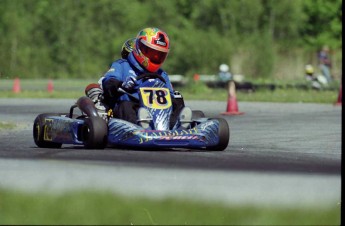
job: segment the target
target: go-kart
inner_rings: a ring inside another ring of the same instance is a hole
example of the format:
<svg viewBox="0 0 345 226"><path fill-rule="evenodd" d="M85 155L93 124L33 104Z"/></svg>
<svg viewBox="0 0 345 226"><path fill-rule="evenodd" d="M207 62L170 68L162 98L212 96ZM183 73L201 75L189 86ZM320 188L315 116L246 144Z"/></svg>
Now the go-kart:
<svg viewBox="0 0 345 226"><path fill-rule="evenodd" d="M203 112L196 110L192 111L192 120L188 121L190 127L181 129L181 120L177 120L175 125L171 130L169 125L172 108L172 102L169 89L165 86L165 81L160 75L154 74L145 74L137 77L141 82L136 96L120 88L119 91L127 94L135 101L139 102L141 108L146 108L150 116L148 120L150 127L145 129L137 124L113 117L109 114L107 119L102 118L98 113L94 103L91 99L85 96L80 97L75 104L70 107L69 113L46 113L40 114L35 118L33 126L33 136L35 144L41 148L61 148L62 144L82 145L87 149L103 149L107 147L135 148L170 149L180 148L187 149L199 149L223 151L228 145L230 137L230 132L228 124L226 120L222 118L206 118ZM75 113L75 108L79 108L80 115Z"/></svg>

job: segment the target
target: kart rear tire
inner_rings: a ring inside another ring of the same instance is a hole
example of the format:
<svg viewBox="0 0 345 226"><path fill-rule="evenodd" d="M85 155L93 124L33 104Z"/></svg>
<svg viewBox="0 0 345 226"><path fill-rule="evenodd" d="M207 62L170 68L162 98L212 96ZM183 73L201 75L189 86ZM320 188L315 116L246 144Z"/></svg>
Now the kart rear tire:
<svg viewBox="0 0 345 226"><path fill-rule="evenodd" d="M107 145L108 126L104 119L103 119L99 117L92 117L88 118L84 118L84 124L81 129L81 132L82 140L86 149L104 149Z"/></svg>
<svg viewBox="0 0 345 226"><path fill-rule="evenodd" d="M209 147L207 147L207 150L218 151L224 151L227 147L229 143L230 137L230 131L229 126L227 122L224 118L216 118L217 121L218 119L219 125L218 133L219 139L219 141L217 145Z"/></svg>
<svg viewBox="0 0 345 226"><path fill-rule="evenodd" d="M61 148L62 144L63 143L58 143L54 142L46 141L42 138L44 138L45 122L45 118L49 117L50 116L59 116L62 114L54 113L45 113L38 115L34 121L33 128L33 138L36 145L41 148Z"/></svg>
<svg viewBox="0 0 345 226"><path fill-rule="evenodd" d="M204 118L205 116L204 112L200 110L193 110L192 113L192 119Z"/></svg>

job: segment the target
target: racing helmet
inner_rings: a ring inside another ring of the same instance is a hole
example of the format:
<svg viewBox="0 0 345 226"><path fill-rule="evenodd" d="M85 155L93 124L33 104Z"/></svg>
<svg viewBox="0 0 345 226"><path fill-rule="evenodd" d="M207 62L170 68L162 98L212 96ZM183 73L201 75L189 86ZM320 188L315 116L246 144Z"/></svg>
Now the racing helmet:
<svg viewBox="0 0 345 226"><path fill-rule="evenodd" d="M305 66L305 73L309 75L312 75L314 73L314 69L312 65L309 64Z"/></svg>
<svg viewBox="0 0 345 226"><path fill-rule="evenodd" d="M167 34L163 31L157 28L149 27L151 28L146 28L140 31L137 36L136 39L133 51L133 55L140 65L148 71L151 72L156 72L161 66L164 62L169 52L170 46L170 42Z"/></svg>
<svg viewBox="0 0 345 226"><path fill-rule="evenodd" d="M123 59L127 59L128 56L130 52L132 52L134 46L135 40L135 38L133 38L126 40L123 44L121 50L121 55Z"/></svg>
<svg viewBox="0 0 345 226"><path fill-rule="evenodd" d="M228 72L229 70L229 66L226 64L222 64L219 66L219 70L222 72Z"/></svg>

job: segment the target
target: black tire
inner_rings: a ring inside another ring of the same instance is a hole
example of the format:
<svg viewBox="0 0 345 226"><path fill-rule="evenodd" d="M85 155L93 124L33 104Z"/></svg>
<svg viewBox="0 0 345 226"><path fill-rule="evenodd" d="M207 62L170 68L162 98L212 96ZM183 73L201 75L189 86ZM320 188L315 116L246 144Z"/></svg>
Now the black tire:
<svg viewBox="0 0 345 226"><path fill-rule="evenodd" d="M45 122L45 118L47 118L49 116L59 116L62 114L54 113L44 113L39 115L38 115L34 121L33 128L33 138L36 145L41 148L61 148L62 144L62 143L51 142L49 141L45 141L44 138Z"/></svg>
<svg viewBox="0 0 345 226"><path fill-rule="evenodd" d="M98 117L92 117L88 118L84 118L84 124L81 129L81 137L84 144L84 147L88 149L104 149L107 145L107 138L108 130L107 123L102 118Z"/></svg>
<svg viewBox="0 0 345 226"><path fill-rule="evenodd" d="M220 151L222 151L226 149L229 143L230 137L230 131L229 126L227 122L224 118L217 118L215 119L219 121L218 137L219 135L219 142L217 145L209 147L207 147L207 150Z"/></svg>
<svg viewBox="0 0 345 226"><path fill-rule="evenodd" d="M204 112L199 110L193 110L192 113L192 119L204 118L205 116Z"/></svg>

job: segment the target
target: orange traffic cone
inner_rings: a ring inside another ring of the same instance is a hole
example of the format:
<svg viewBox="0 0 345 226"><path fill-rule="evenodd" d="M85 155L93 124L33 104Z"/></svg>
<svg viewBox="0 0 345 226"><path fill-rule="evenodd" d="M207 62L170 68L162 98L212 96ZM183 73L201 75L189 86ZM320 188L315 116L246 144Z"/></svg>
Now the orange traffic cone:
<svg viewBox="0 0 345 226"><path fill-rule="evenodd" d="M196 83L197 82L200 80L200 75L198 74L194 74L193 79Z"/></svg>
<svg viewBox="0 0 345 226"><path fill-rule="evenodd" d="M52 80L49 80L48 83L47 87L47 91L50 93L53 92L54 88L54 86Z"/></svg>
<svg viewBox="0 0 345 226"><path fill-rule="evenodd" d="M236 95L236 89L234 81L230 81L228 87L229 92L228 93L228 100L226 112L220 113L223 115L241 115L245 113L243 112L239 112L237 100Z"/></svg>
<svg viewBox="0 0 345 226"><path fill-rule="evenodd" d="M15 78L14 81L13 88L13 92L16 93L20 93L21 91L20 81L19 78Z"/></svg>
<svg viewBox="0 0 345 226"><path fill-rule="evenodd" d="M334 105L338 105L336 106L341 105L342 105L342 86L340 86L339 92L337 100L336 104L335 102Z"/></svg>

